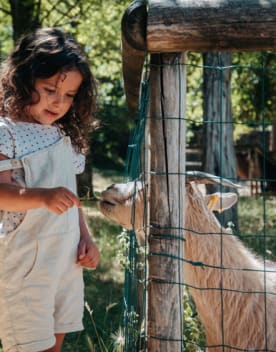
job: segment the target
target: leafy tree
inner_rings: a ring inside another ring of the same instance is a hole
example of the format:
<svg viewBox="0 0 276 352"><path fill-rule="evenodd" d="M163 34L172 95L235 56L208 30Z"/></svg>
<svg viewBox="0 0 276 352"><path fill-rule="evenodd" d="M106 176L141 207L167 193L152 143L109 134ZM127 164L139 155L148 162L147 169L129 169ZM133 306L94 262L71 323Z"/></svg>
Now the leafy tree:
<svg viewBox="0 0 276 352"><path fill-rule="evenodd" d="M241 132L249 128L271 130L273 135L272 146L272 150L276 151L276 120L275 116L276 102L276 55L272 52L262 52L246 53L234 53L233 58L232 91L233 113L235 122L240 124L240 128Z"/></svg>
<svg viewBox="0 0 276 352"><path fill-rule="evenodd" d="M94 135L92 142L92 151L94 151L94 161L96 165L117 166L122 167L124 163L129 135L129 130L133 123L128 117L125 102L121 70L121 45L120 22L123 14L130 1L122 0L111 0L99 1L90 2L85 11L90 13L91 15L84 18L76 29L76 35L79 42L83 43L99 83L99 115L101 123L101 127Z"/></svg>
<svg viewBox="0 0 276 352"><path fill-rule="evenodd" d="M4 8L3 10L0 2L0 61L3 60L12 49L13 45L12 36L12 27L11 18L8 14Z"/></svg>

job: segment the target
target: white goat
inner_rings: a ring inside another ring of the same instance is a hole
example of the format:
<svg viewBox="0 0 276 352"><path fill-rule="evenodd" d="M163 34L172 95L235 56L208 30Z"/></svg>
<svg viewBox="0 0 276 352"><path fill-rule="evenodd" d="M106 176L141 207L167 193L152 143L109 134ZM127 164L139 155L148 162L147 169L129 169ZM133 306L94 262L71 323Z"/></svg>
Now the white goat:
<svg viewBox="0 0 276 352"><path fill-rule="evenodd" d="M226 231L217 220L212 211L231 206L233 196L234 202L238 199L235 194L230 195L228 205L218 200L218 195L204 197L194 182L188 182L186 187L185 218L185 254L184 275L185 281L195 302L198 314L205 328L208 351L276 351L276 266L259 259L241 243L239 239ZM144 191L140 183L129 182L124 184L112 185L103 192L99 206L102 213L128 229L134 229L140 243L144 241L143 234ZM135 195L135 224L132 224L132 206ZM202 267L192 264L202 262ZM206 205L206 200L211 209Z"/></svg>

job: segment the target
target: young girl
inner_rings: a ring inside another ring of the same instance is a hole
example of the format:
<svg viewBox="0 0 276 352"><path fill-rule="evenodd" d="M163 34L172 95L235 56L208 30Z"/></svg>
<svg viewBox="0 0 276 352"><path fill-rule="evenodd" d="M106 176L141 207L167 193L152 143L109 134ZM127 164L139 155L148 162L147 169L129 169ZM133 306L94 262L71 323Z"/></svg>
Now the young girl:
<svg viewBox="0 0 276 352"><path fill-rule="evenodd" d="M47 29L37 30L23 37L7 60L1 72L0 99L0 191L0 336L5 352L60 352L65 333L82 329L83 293L82 267L95 268L99 261L99 251L91 239L76 192L75 175L83 171L85 159L83 153L87 145L87 132L91 129L95 103L95 83L86 59L80 48L72 38L58 29Z"/></svg>

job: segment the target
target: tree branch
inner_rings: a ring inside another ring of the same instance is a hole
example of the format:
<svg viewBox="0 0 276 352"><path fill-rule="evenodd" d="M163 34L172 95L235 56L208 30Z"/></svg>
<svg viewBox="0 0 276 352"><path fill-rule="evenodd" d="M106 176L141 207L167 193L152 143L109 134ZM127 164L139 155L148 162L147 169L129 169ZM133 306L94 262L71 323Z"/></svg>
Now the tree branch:
<svg viewBox="0 0 276 352"><path fill-rule="evenodd" d="M1 11L6 14L9 15L11 15L11 11L8 10L0 6L0 11Z"/></svg>

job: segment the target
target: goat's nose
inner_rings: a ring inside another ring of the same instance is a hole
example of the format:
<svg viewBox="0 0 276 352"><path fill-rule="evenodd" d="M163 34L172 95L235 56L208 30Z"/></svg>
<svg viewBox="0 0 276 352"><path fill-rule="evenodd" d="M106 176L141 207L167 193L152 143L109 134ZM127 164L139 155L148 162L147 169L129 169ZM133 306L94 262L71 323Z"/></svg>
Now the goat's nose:
<svg viewBox="0 0 276 352"><path fill-rule="evenodd" d="M115 184L114 183L112 184L111 185L107 187L107 191L108 190L114 187Z"/></svg>

